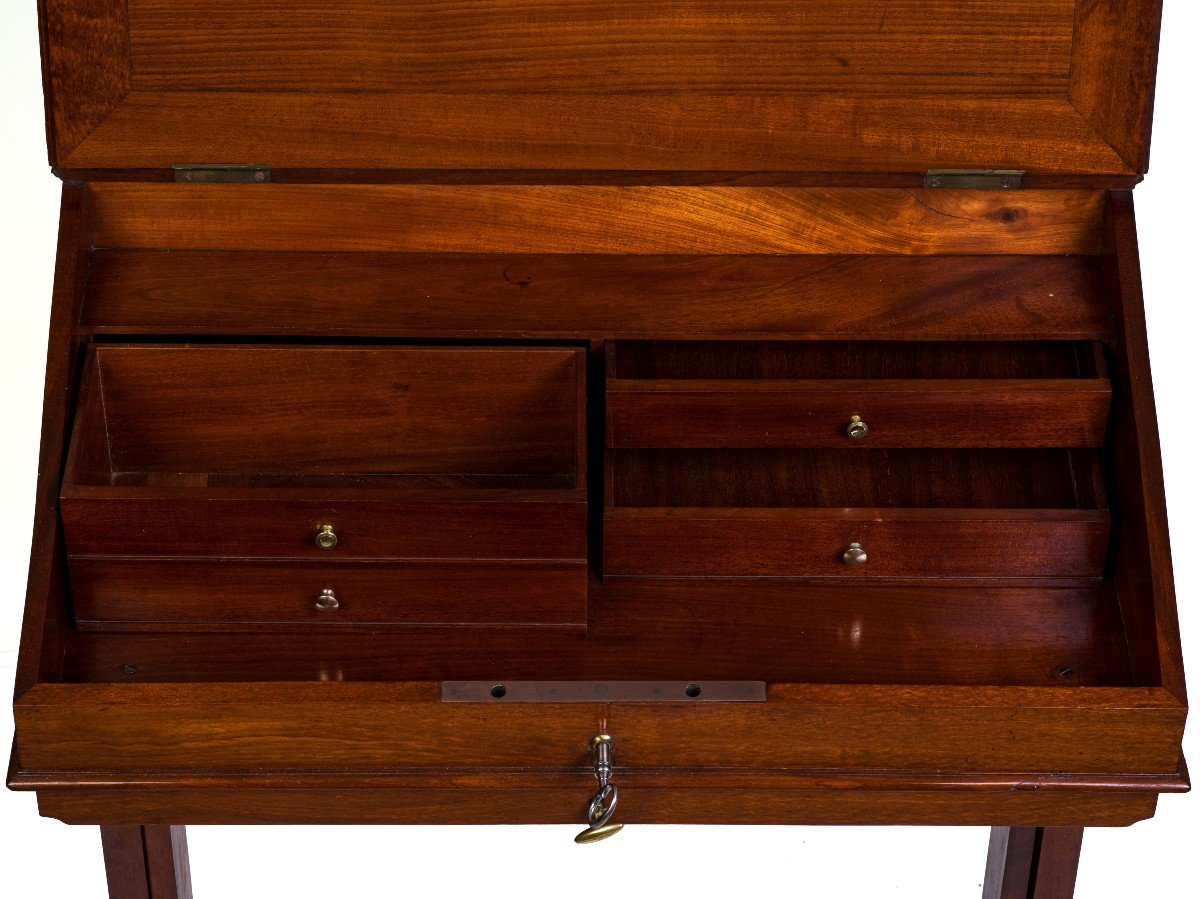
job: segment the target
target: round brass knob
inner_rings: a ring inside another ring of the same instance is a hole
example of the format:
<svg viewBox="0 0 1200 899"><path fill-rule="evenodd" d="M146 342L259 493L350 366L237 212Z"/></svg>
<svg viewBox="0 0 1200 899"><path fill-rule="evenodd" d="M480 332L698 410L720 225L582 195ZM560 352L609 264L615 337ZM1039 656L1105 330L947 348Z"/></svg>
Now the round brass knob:
<svg viewBox="0 0 1200 899"><path fill-rule="evenodd" d="M324 524L320 528L315 537L315 542L318 547L324 549L333 549L338 543L338 536L334 531L332 525Z"/></svg>
<svg viewBox="0 0 1200 899"><path fill-rule="evenodd" d="M340 604L332 589L327 588L322 590L315 602L315 606L318 610L325 611L335 610L339 608Z"/></svg>
<svg viewBox="0 0 1200 899"><path fill-rule="evenodd" d="M855 566L864 565L868 559L867 553L859 542L853 542L847 547L842 556L843 562L848 565Z"/></svg>
<svg viewBox="0 0 1200 899"><path fill-rule="evenodd" d="M847 435L853 439L861 439L867 436L869 428L859 415L853 415L846 429Z"/></svg>

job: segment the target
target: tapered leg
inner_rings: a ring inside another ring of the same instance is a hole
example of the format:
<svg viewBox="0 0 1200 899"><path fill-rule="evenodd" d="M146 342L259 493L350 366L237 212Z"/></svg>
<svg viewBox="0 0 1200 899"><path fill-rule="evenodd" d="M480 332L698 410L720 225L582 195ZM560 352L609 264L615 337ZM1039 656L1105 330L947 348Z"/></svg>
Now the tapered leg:
<svg viewBox="0 0 1200 899"><path fill-rule="evenodd" d="M1072 899L1075 885L1084 828L1062 827L993 827L991 833L982 899Z"/></svg>
<svg viewBox="0 0 1200 899"><path fill-rule="evenodd" d="M101 833L110 899L192 899L190 872L185 828L181 826L153 825L135 826L101 826Z"/></svg>

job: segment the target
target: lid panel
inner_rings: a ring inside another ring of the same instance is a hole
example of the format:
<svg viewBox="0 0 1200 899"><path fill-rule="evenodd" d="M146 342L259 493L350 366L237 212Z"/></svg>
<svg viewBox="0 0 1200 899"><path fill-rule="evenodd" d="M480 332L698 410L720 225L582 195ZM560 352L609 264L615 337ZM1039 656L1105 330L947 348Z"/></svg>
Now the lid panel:
<svg viewBox="0 0 1200 899"><path fill-rule="evenodd" d="M1129 175L1143 170L1160 0L739 0L564 0L554 3L513 0L413 0L394 4L352 0L44 0L53 162L64 169L169 169L172 164L257 163L280 169L433 170L513 170L917 173L940 168L1014 168L1036 173Z"/></svg>
<svg viewBox="0 0 1200 899"><path fill-rule="evenodd" d="M273 0L129 0L132 60L139 87L148 90L482 92L569 92L720 91L747 94L806 91L891 92L902 82L907 92L1063 94L1070 69L1074 0L1011 0L999 16L994 0L960 0L950 17L931 16L928 0L741 0L561 0L557 3L486 0L456 3L434 0L381 3L377 0L333 0L315 5Z"/></svg>

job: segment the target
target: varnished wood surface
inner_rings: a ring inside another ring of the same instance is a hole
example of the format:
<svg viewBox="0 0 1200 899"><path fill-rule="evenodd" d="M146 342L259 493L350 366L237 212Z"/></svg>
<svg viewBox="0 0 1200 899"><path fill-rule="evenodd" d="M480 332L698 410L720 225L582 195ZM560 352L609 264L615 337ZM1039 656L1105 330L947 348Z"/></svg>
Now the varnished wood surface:
<svg viewBox="0 0 1200 899"><path fill-rule="evenodd" d="M1095 447L1103 445L1111 390L1106 380L924 381L653 380L611 379L606 399L608 445L617 448L667 448L894 447ZM868 423L868 435L855 440L846 433L853 414Z"/></svg>
<svg viewBox="0 0 1200 899"><path fill-rule="evenodd" d="M603 563L605 576L821 577L842 579L991 577L996 578L1100 578L1104 573L1110 529L1107 511L1016 511L979 515L969 510L668 508L617 508L606 510ZM864 565L847 565L842 558L851 543L858 543L869 557Z"/></svg>
<svg viewBox="0 0 1200 899"><path fill-rule="evenodd" d="M1075 5L1075 37L1072 58L1069 98L1074 106L1130 166L1144 172L1149 168L1150 136L1163 0L1080 0Z"/></svg>
<svg viewBox="0 0 1200 899"><path fill-rule="evenodd" d="M213 771L312 771L314 759L336 759L336 770L350 774L395 769L511 768L586 768L588 733L617 733L624 768L901 768L909 771L1176 774L1183 713L1162 690L772 685L766 703L445 703L438 700L438 685L331 684L197 684L39 685L16 704L17 726L23 740L21 764L30 771L186 774Z"/></svg>
<svg viewBox="0 0 1200 899"><path fill-rule="evenodd" d="M470 560L366 562L71 557L69 564L77 626L90 629L222 630L255 625L272 634L293 628L333 630L343 625L384 625L477 624L585 628L587 623L587 568L585 560L523 562ZM333 589L340 607L329 611L317 609L314 602L324 589Z"/></svg>
<svg viewBox="0 0 1200 899"><path fill-rule="evenodd" d="M426 789L416 792L340 788L335 791L258 788L187 790L162 789L52 790L38 793L41 814L79 824L138 821L167 822L181 818L197 824L452 824L570 823L581 827L586 815L585 799L594 786L581 771L578 786L555 790L486 789ZM875 791L858 794L824 790L770 791L729 789L698 792L684 780L676 787L642 789L623 781L620 820L629 823L795 824L810 825L941 825L949 821L963 826L987 826L999 819L1019 825L1125 826L1154 815L1156 794L1130 795L1083 791L1049 794L1036 791L939 794Z"/></svg>
<svg viewBox="0 0 1200 899"><path fill-rule="evenodd" d="M992 827L988 853L983 895L983 899L1072 899L1083 836L1083 827L1008 827Z"/></svg>
<svg viewBox="0 0 1200 899"><path fill-rule="evenodd" d="M177 825L108 825L100 827L110 899L192 899L191 875L185 828Z"/></svg>
<svg viewBox="0 0 1200 899"><path fill-rule="evenodd" d="M43 77L51 165L65 158L119 105L133 87L130 51L130 27L127 4L118 0L43 0L39 5L42 43Z"/></svg>
<svg viewBox="0 0 1200 899"><path fill-rule="evenodd" d="M1141 680L1160 682L1185 704L1187 696L1176 604L1158 428L1149 356L1132 195L1120 192L1113 196L1106 255L1117 333L1113 346L1121 402L1114 407L1112 433L1115 495L1124 522L1116 552L1114 582L1122 605L1134 669Z"/></svg>
<svg viewBox="0 0 1200 899"><path fill-rule="evenodd" d="M1004 168L1048 173L1130 175L1136 173L1065 97L942 97L769 94L743 96L718 92L611 94L589 92L573 94L509 93L499 102L493 93L312 93L237 91L149 91L135 88L77 149L55 160L66 169L126 168L163 169L175 164L234 158L295 169L497 169L651 171L923 172L936 168Z"/></svg>
<svg viewBox="0 0 1200 899"><path fill-rule="evenodd" d="M60 502L67 543L77 555L140 556L196 556L249 558L289 558L331 563L351 559L453 558L528 559L586 559L586 493L582 490L461 489L431 488L421 491L399 491L375 487L352 490L238 489L69 487ZM334 549L324 549L315 544L316 533L328 523L339 539Z"/></svg>
<svg viewBox="0 0 1200 899"><path fill-rule="evenodd" d="M741 449L638 450L610 451L611 491L607 504L619 507L774 508L853 509L857 508L1058 510L1104 508L1097 455L1089 451L997 449L976 450L836 449L745 450Z"/></svg>
<svg viewBox="0 0 1200 899"><path fill-rule="evenodd" d="M81 313L87 274L88 216L84 187L79 184L65 184L61 200L58 242L50 318L32 542L19 656L15 676L15 692L18 697L40 680L53 680L59 673L65 636L70 617L57 498L67 451L68 423L74 399L77 367L82 359L81 341L75 329Z"/></svg>
<svg viewBox="0 0 1200 899"><path fill-rule="evenodd" d="M1098 191L1008 191L812 188L384 185L237 185L100 183L90 186L93 244L99 248L278 250L501 253L718 254L1038 254L1093 253L1099 250L1106 194Z"/></svg>
<svg viewBox="0 0 1200 899"><path fill-rule="evenodd" d="M837 340L920 339L971 340L1099 339L1108 336L1110 325L1099 258L1087 256L670 256L488 255L300 252L188 251L98 250L92 256L83 324L97 334L341 335L406 337L573 338L579 335L677 338L766 337ZM959 359L988 358L985 354L961 353ZM1045 362L1036 375L1051 376ZM988 377L1023 377L1013 372ZM722 358L735 358L726 346Z"/></svg>
<svg viewBox="0 0 1200 899"><path fill-rule="evenodd" d="M400 634L230 635L74 634L62 676L67 681L129 681L123 666L134 664L138 680L211 682L345 679L390 682L454 679L750 679L770 682L972 684L1131 684L1117 606L1108 588L1017 588L1000 584L877 586L786 583L767 579L733 580L611 579L589 587L589 634L523 634L481 628L427 629ZM1071 667L1069 679L1056 673L1063 666Z"/></svg>
<svg viewBox="0 0 1200 899"><path fill-rule="evenodd" d="M54 163L69 169L128 169L157 174L180 162L247 161L305 170L625 170L918 173L934 168L1019 168L1039 173L1128 175L1144 171L1159 9L1157 1L1089 3L1081 12L1069 0L904 4L820 1L801 5L755 0L735 10L707 1L680 10L664 2L634 4L611 0L522 8L489 0L449 5L431 0L385 9L362 2L310 5L302 21L279 0L219 4L198 14L162 0L135 0L128 9L93 0L46 0L45 52Z"/></svg>
<svg viewBox="0 0 1200 899"><path fill-rule="evenodd" d="M101 403L109 456L105 471L73 469L71 483L109 484L113 474L128 472L223 472L346 475L463 474L574 475L582 436L578 406L583 352L567 348L276 347L100 346L90 353L98 390L91 401Z"/></svg>
<svg viewBox="0 0 1200 899"><path fill-rule="evenodd" d="M895 4L886 10L870 0L811 0L800 5L782 0L747 0L734 8L714 0L700 0L682 8L665 0L591 0L545 5L484 0L455 3L421 0L381 8L368 0L310 4L302 18L281 0L216 0L204 6L195 0L131 0L132 56L139 88L148 90L377 91L604 93L704 90L747 94L828 91L879 94L894 92L900 82L908 94L1062 94L1070 67L1073 9L1072 0L1009 0L1000 16L993 1L967 0L957 5L953 28L945 27L929 4Z"/></svg>

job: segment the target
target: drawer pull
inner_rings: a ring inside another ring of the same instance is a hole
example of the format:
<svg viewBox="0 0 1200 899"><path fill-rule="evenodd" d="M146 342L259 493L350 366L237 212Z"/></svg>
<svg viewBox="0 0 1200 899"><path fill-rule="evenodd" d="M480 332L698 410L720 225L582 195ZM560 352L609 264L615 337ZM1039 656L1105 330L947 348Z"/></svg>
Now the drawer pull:
<svg viewBox="0 0 1200 899"><path fill-rule="evenodd" d="M332 589L327 588L322 590L315 602L315 606L318 610L325 611L335 610L339 608L340 604Z"/></svg>
<svg viewBox="0 0 1200 899"><path fill-rule="evenodd" d="M867 436L869 429L865 421L858 415L852 415L846 430L847 435L853 439L861 439Z"/></svg>
<svg viewBox="0 0 1200 899"><path fill-rule="evenodd" d="M332 525L324 524L320 528L315 537L315 542L318 547L327 550L336 547L338 543L338 537L334 530Z"/></svg>
<svg viewBox="0 0 1200 899"><path fill-rule="evenodd" d="M575 837L575 842L582 844L601 841L619 832L625 825L618 823L610 823L617 806L618 790L611 782L613 768L614 746L613 738L607 734L599 734L590 741L589 746L592 757L594 771L598 784L598 791L588 803L588 827Z"/></svg>
<svg viewBox="0 0 1200 899"><path fill-rule="evenodd" d="M842 556L843 563L851 566L857 566L864 565L868 560L867 553L859 542L853 542L847 547Z"/></svg>

